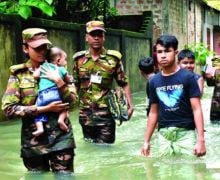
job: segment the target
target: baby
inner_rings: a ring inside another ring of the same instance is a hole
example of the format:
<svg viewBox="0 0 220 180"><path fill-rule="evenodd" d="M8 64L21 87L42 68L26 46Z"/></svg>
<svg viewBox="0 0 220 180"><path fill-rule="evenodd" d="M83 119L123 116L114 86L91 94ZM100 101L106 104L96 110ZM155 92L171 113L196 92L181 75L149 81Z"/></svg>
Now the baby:
<svg viewBox="0 0 220 180"><path fill-rule="evenodd" d="M41 66L41 67L36 70L35 69L34 76L36 78L40 78L39 81L39 90L38 97L35 103L39 106L43 106L47 105L52 102L57 101L62 101L62 99L58 89L55 83L49 79L44 76L45 71L48 69L58 70L60 75L65 82L68 83L72 81L71 77L68 73L65 67L67 64L67 56L65 52L61 49L58 47L54 46L48 50L48 63L46 60ZM36 126L37 130L35 130L32 134L36 136L42 135L44 131L43 122L47 122L47 116L43 114L39 114L35 119ZM66 124L65 125L65 120L68 115L68 111L64 110L59 114L58 123L61 129L68 132L68 128Z"/></svg>

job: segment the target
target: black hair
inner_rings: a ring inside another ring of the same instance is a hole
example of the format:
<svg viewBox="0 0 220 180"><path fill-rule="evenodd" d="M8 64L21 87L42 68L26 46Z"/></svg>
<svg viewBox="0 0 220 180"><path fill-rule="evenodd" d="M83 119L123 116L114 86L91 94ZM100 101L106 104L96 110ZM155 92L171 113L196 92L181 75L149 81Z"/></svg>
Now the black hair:
<svg viewBox="0 0 220 180"><path fill-rule="evenodd" d="M47 58L48 62L53 62L54 58L54 57L59 56L61 56L61 49L60 48L56 46L53 46L49 48L46 55L46 60Z"/></svg>
<svg viewBox="0 0 220 180"><path fill-rule="evenodd" d="M30 59L29 53L23 52L25 57L25 58ZM26 43L22 43L22 44L24 48L28 48L28 44Z"/></svg>
<svg viewBox="0 0 220 180"><path fill-rule="evenodd" d="M144 73L149 74L154 72L154 59L151 57L144 57L140 59L138 65L139 69L144 72Z"/></svg>
<svg viewBox="0 0 220 180"><path fill-rule="evenodd" d="M184 49L180 51L178 55L178 61L180 61L185 58L190 58L194 60L195 60L195 55L193 51L192 53L192 51L188 49Z"/></svg>
<svg viewBox="0 0 220 180"><path fill-rule="evenodd" d="M166 34L165 35L161 35L156 41L156 45L160 44L161 45L165 47L167 49L171 47L175 50L177 50L178 46L178 41L176 37L172 35Z"/></svg>

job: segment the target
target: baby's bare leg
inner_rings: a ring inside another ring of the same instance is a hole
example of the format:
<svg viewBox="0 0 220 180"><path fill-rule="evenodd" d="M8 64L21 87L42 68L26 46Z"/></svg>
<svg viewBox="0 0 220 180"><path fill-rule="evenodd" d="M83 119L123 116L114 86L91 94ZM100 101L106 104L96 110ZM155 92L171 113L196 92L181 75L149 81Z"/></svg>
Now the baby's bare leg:
<svg viewBox="0 0 220 180"><path fill-rule="evenodd" d="M63 131L67 131L68 133L68 127L65 123L65 120L68 114L68 111L64 111L59 114L58 123L60 127Z"/></svg>
<svg viewBox="0 0 220 180"><path fill-rule="evenodd" d="M37 130L32 133L34 136L38 136L42 134L43 134L44 130L43 126L43 122L40 121L35 123L37 128Z"/></svg>

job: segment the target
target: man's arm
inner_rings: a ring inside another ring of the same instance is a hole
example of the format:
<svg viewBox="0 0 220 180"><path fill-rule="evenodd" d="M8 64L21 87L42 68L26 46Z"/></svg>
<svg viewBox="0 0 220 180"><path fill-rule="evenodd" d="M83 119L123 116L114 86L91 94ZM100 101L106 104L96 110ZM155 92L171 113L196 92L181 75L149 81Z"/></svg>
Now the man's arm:
<svg viewBox="0 0 220 180"><path fill-rule="evenodd" d="M201 98L203 94L204 85L204 81L203 77L201 77L197 80L199 88L201 93Z"/></svg>
<svg viewBox="0 0 220 180"><path fill-rule="evenodd" d="M158 118L158 104L151 104L151 106L148 118L147 127L146 132L145 130L144 140L144 144L142 148L141 149L141 154L145 156L149 156L150 152L150 141L153 133L156 127Z"/></svg>
<svg viewBox="0 0 220 180"><path fill-rule="evenodd" d="M199 97L195 97L190 99L191 105L193 110L194 120L197 132L197 141L196 145L194 149L194 154L197 156L202 156L206 154L205 140L204 135L204 123L202 110L201 106L200 99Z"/></svg>
<svg viewBox="0 0 220 180"><path fill-rule="evenodd" d="M64 80L66 83L68 87L68 89L70 93L72 101L71 100L70 106L72 110L76 105L78 102L78 97L76 89L74 82L73 76L68 74L67 74L64 79Z"/></svg>
<svg viewBox="0 0 220 180"><path fill-rule="evenodd" d="M128 115L129 119L130 119L133 113L134 109L133 110L133 105L131 101L131 93L129 85L128 84L124 86L123 89L125 93L126 99L127 97L128 109Z"/></svg>

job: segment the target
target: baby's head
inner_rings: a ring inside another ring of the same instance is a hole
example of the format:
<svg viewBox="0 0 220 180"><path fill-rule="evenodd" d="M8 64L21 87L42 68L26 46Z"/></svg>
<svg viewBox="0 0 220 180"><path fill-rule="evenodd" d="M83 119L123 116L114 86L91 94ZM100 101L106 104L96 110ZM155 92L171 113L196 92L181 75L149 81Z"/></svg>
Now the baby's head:
<svg viewBox="0 0 220 180"><path fill-rule="evenodd" d="M183 49L183 50L179 52L178 57L178 63L181 68L186 69L193 72L195 67L195 55L191 50L187 49Z"/></svg>
<svg viewBox="0 0 220 180"><path fill-rule="evenodd" d="M56 46L51 47L48 51L48 53L47 58L48 62L55 64L59 66L66 66L67 64L67 54L60 48Z"/></svg>
<svg viewBox="0 0 220 180"><path fill-rule="evenodd" d="M154 72L154 59L151 57L142 57L144 58L140 59L138 64L139 68L142 73L146 74L146 75Z"/></svg>

